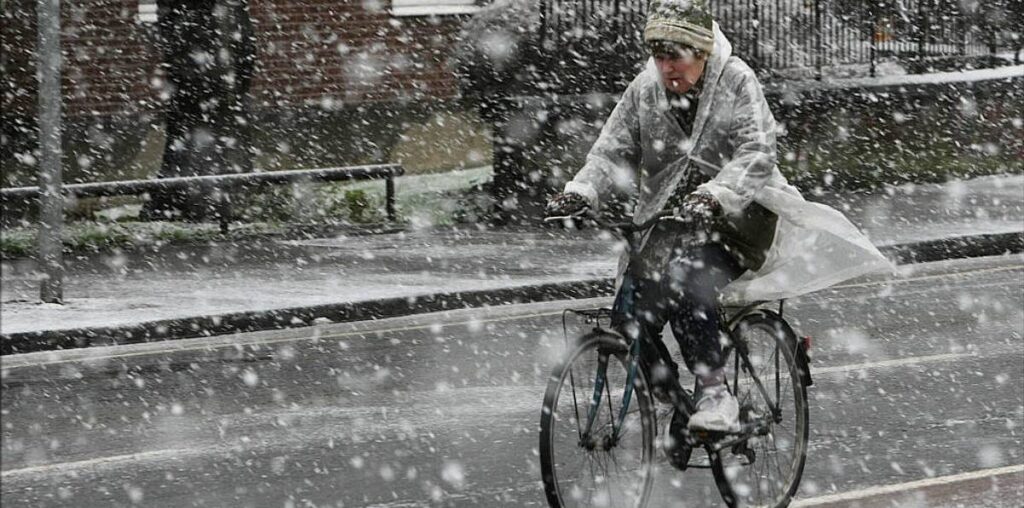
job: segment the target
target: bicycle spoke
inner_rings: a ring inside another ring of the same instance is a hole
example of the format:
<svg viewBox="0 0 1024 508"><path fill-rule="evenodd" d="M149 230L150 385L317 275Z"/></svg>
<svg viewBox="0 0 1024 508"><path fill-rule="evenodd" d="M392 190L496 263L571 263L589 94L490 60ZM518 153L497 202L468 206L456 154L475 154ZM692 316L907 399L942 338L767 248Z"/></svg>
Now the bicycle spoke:
<svg viewBox="0 0 1024 508"><path fill-rule="evenodd" d="M769 319L753 320L759 325L741 328L738 336L741 340L730 353L734 358L728 363L734 370L731 376L744 423L757 423L765 434L750 437L745 445L753 456L753 462L745 455L735 455L728 449L721 452L720 458L730 471L726 479L739 506L760 505L775 506L787 499L799 478L799 472L802 468L806 435L806 407L797 399L803 392L796 374L792 349L787 346L788 337Z"/></svg>
<svg viewBox="0 0 1024 508"><path fill-rule="evenodd" d="M606 379L605 386L605 390L609 415L609 419L612 423L611 428L612 433L614 436L615 428L614 422L616 415L614 410L612 406L612 398L610 384Z"/></svg>
<svg viewBox="0 0 1024 508"><path fill-rule="evenodd" d="M758 464L757 473L753 480L756 486L757 497L755 499L757 500L757 504L763 504L766 495L764 491L766 487L764 479L765 478L763 462Z"/></svg>
<svg viewBox="0 0 1024 508"><path fill-rule="evenodd" d="M775 349L775 400L781 404L782 397L781 394L781 386L778 385L781 381L779 378L779 370L778 366L779 362L779 358L778 349Z"/></svg>
<svg viewBox="0 0 1024 508"><path fill-rule="evenodd" d="M570 390L572 394L573 400L573 405L575 416L575 420L577 423L577 432L580 439L582 439L583 430L579 423L580 419L579 414L578 404L575 386L576 386L574 376L571 368L569 372L570 380Z"/></svg>
<svg viewBox="0 0 1024 508"><path fill-rule="evenodd" d="M562 383L565 390L580 390L577 404L567 392L553 402L551 418L542 418L542 469L546 467L545 484L549 490L554 482L559 505L570 507L595 506L635 506L645 499L650 486L650 463L655 432L652 419L650 425L644 426L644 411L654 411L648 399L633 396L628 408L623 408L629 374L629 363L625 354L614 353L612 348L593 347L589 349L583 348L571 359L561 378L552 379L552 383ZM553 437L547 442L543 440L546 432ZM589 424L589 432L580 433L579 429L586 429ZM604 376L596 375L600 367ZM638 389L633 394L646 393ZM643 377L637 380L643 385Z"/></svg>

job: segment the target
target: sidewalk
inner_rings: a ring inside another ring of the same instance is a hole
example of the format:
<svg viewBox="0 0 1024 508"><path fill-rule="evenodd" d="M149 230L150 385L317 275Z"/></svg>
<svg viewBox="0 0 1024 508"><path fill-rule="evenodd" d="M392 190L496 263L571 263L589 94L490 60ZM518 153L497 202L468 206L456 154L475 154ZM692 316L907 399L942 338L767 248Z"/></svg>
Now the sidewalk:
<svg viewBox="0 0 1024 508"><path fill-rule="evenodd" d="M69 260L65 291L66 305L38 304L38 276L31 261L3 263L0 320L3 353L92 344L118 343L312 324L316 322L374 318L461 307L608 293L617 258L615 240L598 231L567 232L555 229L530 231L464 229L424 230L369 236L353 236L303 241L165 248L160 251L127 255L102 255ZM1024 249L1024 175L981 178L939 185L903 186L886 193L846 196L806 196L810 200L824 202L843 210L887 254L901 262L993 254Z"/></svg>
<svg viewBox="0 0 1024 508"><path fill-rule="evenodd" d="M930 85L966 85L989 81L1000 81L1024 78L1024 65L1010 65L999 67L960 71L939 72L923 74L896 74L871 77L835 78L795 80L772 83L766 86L766 94L801 94L832 90L869 89L876 92L883 90L907 89Z"/></svg>

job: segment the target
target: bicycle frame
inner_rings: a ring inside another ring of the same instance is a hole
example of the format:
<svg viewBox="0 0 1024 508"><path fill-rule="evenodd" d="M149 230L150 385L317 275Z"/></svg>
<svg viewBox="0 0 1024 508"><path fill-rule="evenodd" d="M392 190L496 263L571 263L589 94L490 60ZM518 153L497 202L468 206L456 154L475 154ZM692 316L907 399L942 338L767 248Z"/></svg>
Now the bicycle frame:
<svg viewBox="0 0 1024 508"><path fill-rule="evenodd" d="M781 420L781 411L777 403L773 402L771 397L761 380L752 369L748 351L745 343L730 334L731 339L736 350L737 360L751 377L772 413L773 420L777 423ZM777 354L775 358L776 366L776 390L777 392L781 389L778 375L779 367L778 363L780 360ZM778 392L774 401L779 399Z"/></svg>
<svg viewBox="0 0 1024 508"><path fill-rule="evenodd" d="M700 389L699 379L692 390L682 387L677 376L665 376L669 384L658 377L663 360L674 366L674 355L653 337L634 337L633 329L645 330L633 298L641 294L656 299L666 291L634 290L625 279L610 309L567 309L563 315L566 350L564 359L553 369L545 393L540 426L540 462L545 491L550 506L561 507L570 499L612 499L616 484L627 486L622 503L643 506L650 500L658 435L666 433L675 439L661 441L662 450L671 465L682 472L692 468L710 469L724 501L733 507L746 497L747 475L757 484L759 500L762 481L773 481L772 504L785 505L795 495L807 456L808 415L806 386L811 385L808 364L809 337L799 338L782 317L782 301L777 312L766 308L772 302L763 301L740 307L719 304L721 331L726 333L722 351L727 373L724 387L737 396L740 426L716 431L690 427ZM629 244L629 257L635 256L646 237L643 233L661 219L681 220L663 212L640 223L608 224L594 218L596 224L619 234ZM582 316L587 324L577 329L585 332L570 338L565 319L570 312ZM774 438L776 429L783 435L794 434L793 446L779 446ZM789 392L789 378L793 378L793 405L781 401L781 394ZM656 406L653 395L665 402L661 389L668 392L671 407ZM708 462L690 461L695 450L707 451ZM666 410L673 421L659 432L658 421L666 418ZM793 468L784 473L777 456ZM556 220L587 220L586 214ZM791 416L796 426L778 425ZM577 431L577 443L572 442L572 429ZM624 383L622 394L612 392ZM604 327L601 318L611 318ZM636 274L627 270L626 279Z"/></svg>
<svg viewBox="0 0 1024 508"><path fill-rule="evenodd" d="M614 418L610 445L617 443L632 401L636 380L642 366L640 362L641 340L631 340L629 344L629 368L622 398L622 404L618 414ZM603 396L611 396L607 381L607 370L610 354L600 356L594 383L594 388L588 408L586 424L580 435L580 444L588 444ZM773 398L758 375L752 368L746 344L730 331L730 337L736 350L737 361L750 376L771 412L773 421L777 423L781 418L781 410L776 402L778 394ZM678 387L682 409L688 417L696 412L696 403L682 388ZM726 321L730 324L734 324L757 308L758 303L741 309ZM749 439L757 429L745 429L742 435L727 442L721 443L721 447L730 446ZM618 332L598 326L593 331L614 336L621 336ZM597 319L596 314L592 315L585 312L570 310L568 311ZM776 391L780 390L779 379L776 379Z"/></svg>
<svg viewBox="0 0 1024 508"><path fill-rule="evenodd" d="M617 442L631 403L636 380L640 369L640 340L631 340L629 351L629 368L620 411L612 425L611 445ZM580 435L580 443L587 444L602 400L603 392L610 394L607 385L608 354L599 358L598 370L595 374L594 389L588 409L586 425ZM778 421L782 415L780 410L757 375L750 366L749 357L745 345L729 331L729 335L735 345L738 358L741 354L745 369L754 381L771 410L773 420ZM599 225L619 230L629 245L631 256L638 248L638 238L634 235L649 228L659 220L671 216L666 212L661 212L642 224L628 224L608 225L597 221ZM681 396L682 408L687 418L696 412L696 404L678 384L677 391ZM766 302L756 302L741 309L727 320L726 330L731 330L731 325ZM600 321L601 311L589 313L585 311L566 310L584 316L589 320ZM600 327L599 322L596 331L622 337L616 332ZM740 440L746 440L751 434L747 433ZM563 330L565 327L565 313L563 313ZM725 317L724 308L721 315Z"/></svg>
<svg viewBox="0 0 1024 508"><path fill-rule="evenodd" d="M626 416L630 408L637 378L642 367L640 360L640 354L641 340L631 340L629 351L629 368L622 398L622 404L619 414L615 416L611 437L612 444L618 441L620 432L624 425ZM586 425L580 436L581 443L588 442L604 394L610 395L607 384L607 371L609 355L600 356L597 372L595 373L594 388L588 408ZM689 397L685 396L685 392L679 387L683 409L688 417L696 411L695 402ZM617 332L596 326L595 332L616 336L621 336Z"/></svg>

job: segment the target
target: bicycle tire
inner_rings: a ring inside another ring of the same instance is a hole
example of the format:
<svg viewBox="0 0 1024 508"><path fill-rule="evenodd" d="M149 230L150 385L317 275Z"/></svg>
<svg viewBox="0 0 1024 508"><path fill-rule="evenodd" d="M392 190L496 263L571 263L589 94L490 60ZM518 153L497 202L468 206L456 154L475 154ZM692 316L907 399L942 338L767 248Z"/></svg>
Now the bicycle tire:
<svg viewBox="0 0 1024 508"><path fill-rule="evenodd" d="M787 507L798 489L806 461L809 427L809 413L805 372L808 366L797 353L797 338L790 326L776 313L761 310L739 320L730 332L733 343L723 351L728 366L732 366L729 385L740 404L741 424L757 420L768 421L766 435L754 437L740 445L724 448L713 455L711 464L717 485L725 503L731 507L763 506L777 508ZM764 395L749 376L747 366L755 370L770 398L774 395L780 406L780 416L769 420L764 413L769 413ZM772 479L772 463L779 474L779 479ZM777 456L783 456L787 469L783 470ZM744 346L749 353L745 357L737 351ZM792 397L792 404L785 404L786 394Z"/></svg>
<svg viewBox="0 0 1024 508"><path fill-rule="evenodd" d="M655 410L645 372L639 368L634 385L633 399L624 426L623 440L606 450L586 450L581 438L569 444L562 441L572 441L574 431L579 435L581 426L586 420L586 414L578 416L581 402L584 410L589 408L594 389L592 380L597 378L595 357L607 355L608 375L595 426L597 433L591 442L603 439L610 427L604 424L609 415L617 414L622 402L620 391L625 389L629 358L628 347L618 335L596 332L582 337L578 346L553 370L546 389L540 423L540 461L545 492L549 505L554 508L567 508L577 505L576 501L599 500L594 505L643 507L647 504L653 484L656 433ZM572 452L582 455L584 460L592 460L599 467L589 466L589 476L582 463L577 472L572 464ZM620 476L614 476L607 471L607 465L627 467L636 463L636 471L624 470ZM587 489L588 482L602 492L592 492ZM569 390L577 395L571 406ZM610 454L601 467L602 453ZM639 445L639 450L627 449L626 445ZM638 437L634 431L638 425L640 432ZM604 472L603 479L597 472Z"/></svg>

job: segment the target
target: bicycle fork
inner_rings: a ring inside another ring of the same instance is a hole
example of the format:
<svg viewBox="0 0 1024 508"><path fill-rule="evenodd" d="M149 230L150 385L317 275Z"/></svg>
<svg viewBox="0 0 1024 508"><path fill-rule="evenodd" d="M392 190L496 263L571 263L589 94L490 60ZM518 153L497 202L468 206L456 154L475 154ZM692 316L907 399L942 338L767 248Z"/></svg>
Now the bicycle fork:
<svg viewBox="0 0 1024 508"><path fill-rule="evenodd" d="M604 439L602 443L597 443L592 440L591 433L599 411L602 398L606 392L609 398L611 397L610 390L606 391L607 385L607 369L611 353L599 354L598 367L595 379L593 392L587 414L587 422L580 439L580 445L588 449L594 449L600 444L604 451L615 446L619 439L631 401L639 369L639 354L640 340L635 340L631 345L629 358L630 362L620 410L616 416L609 402L609 410L613 418L611 434Z"/></svg>

